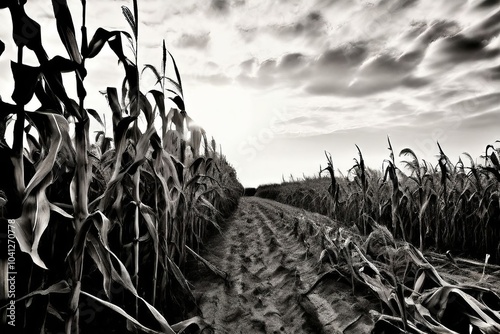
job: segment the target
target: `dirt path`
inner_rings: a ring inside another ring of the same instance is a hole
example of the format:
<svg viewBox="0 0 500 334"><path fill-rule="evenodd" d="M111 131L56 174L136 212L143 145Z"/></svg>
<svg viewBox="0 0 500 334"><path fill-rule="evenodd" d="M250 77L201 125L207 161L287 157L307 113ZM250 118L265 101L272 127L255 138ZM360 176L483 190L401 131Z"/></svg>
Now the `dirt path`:
<svg viewBox="0 0 500 334"><path fill-rule="evenodd" d="M236 214L223 227L223 235L216 235L209 241L201 255L220 269L228 273L230 278L229 284L200 265L190 277L193 284L193 290L205 319L213 326L214 333L369 333L373 323L369 313L369 309L378 309L378 305L369 295L353 294L350 286L332 275L322 277L322 266L318 262L321 251L321 238L315 227L325 224L335 228L335 223L323 216L274 202L258 198L242 198Z"/></svg>

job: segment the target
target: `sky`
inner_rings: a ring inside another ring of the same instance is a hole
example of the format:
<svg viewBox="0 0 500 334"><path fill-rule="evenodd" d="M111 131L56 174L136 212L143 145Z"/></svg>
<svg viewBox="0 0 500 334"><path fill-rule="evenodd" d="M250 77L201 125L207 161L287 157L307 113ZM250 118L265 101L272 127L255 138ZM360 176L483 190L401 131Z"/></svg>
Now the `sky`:
<svg viewBox="0 0 500 334"><path fill-rule="evenodd" d="M242 184L248 187L280 182L284 178L315 175L326 165L325 151L331 153L335 167L345 174L357 157L356 144L360 147L367 165L381 170L383 161L389 157L387 139L389 135L396 155L405 147L412 148L420 158L437 163L437 141L454 163L464 151L479 159L487 146L500 138L500 0L279 0L187 0L183 1L139 0L140 37L139 63L160 66L162 39L175 58L182 77L187 113L221 144L223 154L235 168ZM89 74L85 81L89 94L87 106L108 114L105 98L99 92L110 86L120 87L123 74L112 53L106 47L98 57L87 62ZM121 13L121 5L132 7L131 1L101 0L88 2L87 24L90 37L98 27L130 31ZM28 0L25 11L42 25L42 38L50 57L66 54L57 34L50 1L45 0ZM0 39L6 43L6 51L0 58L0 73L9 73L11 60L16 60L16 51L11 40L11 28L6 23L0 32ZM0 77L0 96L8 102L13 88L9 74ZM80 26L80 1L68 0L76 27ZM0 21L10 22L8 10L1 10ZM169 74L175 76L170 63Z"/></svg>

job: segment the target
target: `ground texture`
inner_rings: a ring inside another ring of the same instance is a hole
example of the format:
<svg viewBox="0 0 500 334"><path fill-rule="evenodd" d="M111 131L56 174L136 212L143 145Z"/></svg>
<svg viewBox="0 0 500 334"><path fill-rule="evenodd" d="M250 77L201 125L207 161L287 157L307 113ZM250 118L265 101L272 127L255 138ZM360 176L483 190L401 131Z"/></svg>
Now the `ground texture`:
<svg viewBox="0 0 500 334"><path fill-rule="evenodd" d="M320 230L327 226L333 231L342 226L324 216L260 198L246 197L240 200L238 211L222 225L222 233L218 233L209 239L201 253L203 257L222 271L225 275L217 275L200 263L194 265L188 278L193 285L193 291L203 316L215 333L369 333L373 327L375 311L381 312L381 305L370 291L357 288L353 291L352 284L340 273L336 274L329 266L319 261L323 250ZM488 268L487 275L483 276L480 263L452 263L445 255L429 254L426 256L447 281L455 283L476 283L481 280L485 287L500 287L500 272L497 267ZM227 274L227 279L222 278Z"/></svg>
<svg viewBox="0 0 500 334"><path fill-rule="evenodd" d="M334 226L333 222L324 216L259 198L243 198L233 218L223 226L223 234L214 236L207 244L202 256L229 275L229 284L225 284L223 279L207 270L201 264L193 276L199 278L194 280L194 292L197 297L203 316L211 325L216 333L368 333L373 324L368 310L378 308L377 302L366 291L353 295L351 287L333 275L322 277L322 267L318 260L322 249L317 235L309 235L308 231L297 231L304 228L303 224L307 221Z"/></svg>

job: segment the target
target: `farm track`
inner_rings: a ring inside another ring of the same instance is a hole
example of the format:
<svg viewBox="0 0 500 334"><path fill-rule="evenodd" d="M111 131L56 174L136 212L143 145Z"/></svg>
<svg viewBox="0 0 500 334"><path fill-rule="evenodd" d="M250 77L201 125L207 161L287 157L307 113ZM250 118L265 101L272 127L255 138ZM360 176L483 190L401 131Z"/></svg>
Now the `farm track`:
<svg viewBox="0 0 500 334"><path fill-rule="evenodd" d="M350 286L332 275L325 276L318 282L322 274L321 265L317 263L321 252L321 237L317 226L324 225L335 227L335 223L324 216L259 198L242 198L238 210L223 226L223 235L217 234L208 241L201 255L229 275L228 285L219 277L213 274L200 264L190 275L194 293L204 317L216 333L368 333L373 324L368 310L378 309L378 305L369 295L353 294Z"/></svg>

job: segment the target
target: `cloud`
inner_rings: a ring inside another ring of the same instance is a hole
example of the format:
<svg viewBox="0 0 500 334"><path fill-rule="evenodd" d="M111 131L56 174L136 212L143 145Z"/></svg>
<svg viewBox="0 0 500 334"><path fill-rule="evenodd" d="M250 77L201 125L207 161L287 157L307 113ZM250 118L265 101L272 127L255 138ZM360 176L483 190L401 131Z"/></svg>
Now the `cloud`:
<svg viewBox="0 0 500 334"><path fill-rule="evenodd" d="M500 103L500 93L491 93L472 97L468 98L462 98L461 100L451 104L447 106L448 109L453 110L465 116L477 115L486 112L496 109Z"/></svg>
<svg viewBox="0 0 500 334"><path fill-rule="evenodd" d="M419 87L426 84L425 79L415 77L414 72L420 61L417 57L400 57L399 55L390 53L382 53L369 57L366 49L362 47L358 47L347 52L343 49L330 50L320 56L313 66L314 75L306 89L309 93L322 95L327 94L350 96L360 96L372 94L393 89L397 87Z"/></svg>
<svg viewBox="0 0 500 334"><path fill-rule="evenodd" d="M198 75L190 76L192 77L198 81L215 85L227 85L233 82L233 81L234 80L222 73L215 73L217 74Z"/></svg>
<svg viewBox="0 0 500 334"><path fill-rule="evenodd" d="M246 42L252 42L256 40L264 41L270 38L281 44L291 41L297 42L298 41L305 45L323 44L328 36L331 26L329 19L325 17L321 10L311 5L313 3L301 2L295 3L291 1L267 3L258 1L250 6L245 6L244 12L248 14L241 18L236 25L240 37ZM237 15L235 6L234 14ZM258 20L252 19L258 16Z"/></svg>
<svg viewBox="0 0 500 334"><path fill-rule="evenodd" d="M446 20L439 20L431 22L420 22L411 26L407 37L410 41L410 45L409 49L412 51L419 51L424 52L430 44L440 39L452 36L458 33L461 29L459 25L456 21Z"/></svg>
<svg viewBox="0 0 500 334"><path fill-rule="evenodd" d="M293 53L283 56L279 64L279 68L282 70L287 71L291 70L292 71L300 67L304 64L305 60L305 58L303 54L299 53Z"/></svg>
<svg viewBox="0 0 500 334"><path fill-rule="evenodd" d="M391 5L388 6L388 10L392 12L409 9L410 8L417 5L419 1L420 0L397 0L395 1L389 1L387 2Z"/></svg>
<svg viewBox="0 0 500 334"><path fill-rule="evenodd" d="M495 6L500 4L500 0L477 0L476 2L476 6L479 8L485 8Z"/></svg>
<svg viewBox="0 0 500 334"><path fill-rule="evenodd" d="M461 62L471 61L475 61L483 59L489 59L498 56L500 49L487 49L487 44L485 40L474 37L468 37L463 34L457 34L457 35L442 39L436 43L435 54L435 66L440 66L446 63L454 65Z"/></svg>
<svg viewBox="0 0 500 334"><path fill-rule="evenodd" d="M253 71L257 63L257 60L254 58L252 58L241 62L239 66L244 73L248 73Z"/></svg>
<svg viewBox="0 0 500 334"><path fill-rule="evenodd" d="M237 30L239 35L245 43L249 43L253 41L257 36L258 30L256 27L237 27Z"/></svg>
<svg viewBox="0 0 500 334"><path fill-rule="evenodd" d="M207 61L201 66L199 71L192 71L188 73L185 77L192 81L202 85L207 84L218 86L221 86L230 84L235 80L226 74L226 70L213 61Z"/></svg>
<svg viewBox="0 0 500 334"><path fill-rule="evenodd" d="M273 32L277 34L282 37L292 37L303 36L314 39L319 38L324 34L325 34L328 27L328 24L320 12L316 11L312 11L299 18L298 21L285 25L278 25L270 26L269 29Z"/></svg>
<svg viewBox="0 0 500 334"><path fill-rule="evenodd" d="M256 86L260 85L298 89L312 95L365 96L404 89L421 89L445 80L449 74L445 71L467 62L492 59L499 55L500 49L491 45L488 40L481 40L480 37L490 37L497 32L496 12L480 20L466 29L460 19L449 20L442 16L439 20L430 15L428 19L424 15L414 16L419 19L404 19L405 15L419 14L432 7L427 3L415 0L399 1L386 0L378 2L369 15L365 7L354 4L349 10L353 11L351 26L364 21L370 26L369 22L375 22L373 36L366 30L351 34L352 40L337 44L323 43L326 48L306 52L293 50L274 58L276 60L268 64L271 58L264 59L254 56L238 79L241 84ZM319 2L326 10L308 9L305 14L297 15L289 23L275 24L244 29L245 33L259 36L251 38L253 44L262 37L254 31L263 31L267 29L278 38L295 42L310 34L323 40L327 38L334 39L341 33L347 36L344 23L338 30L333 24L331 10L336 6L348 6L342 2L328 2ZM444 13L456 9L460 5L447 5L439 3L434 7ZM382 37L374 33L386 26L392 28ZM499 76L498 69L493 67L489 78ZM488 75L488 71L483 69L483 75ZM395 29L397 23L404 24Z"/></svg>
<svg viewBox="0 0 500 334"><path fill-rule="evenodd" d="M500 80L500 65L496 66L490 67L482 71L483 78L486 80Z"/></svg>
<svg viewBox="0 0 500 334"><path fill-rule="evenodd" d="M290 53L292 54L287 54L278 59L267 59L259 63L257 59L253 58L246 60L239 65L241 71L237 78L240 83L256 87L263 85L268 87L269 86L274 85L287 87L295 79L294 76L300 76L304 74L303 70L308 64L306 57L299 53Z"/></svg>
<svg viewBox="0 0 500 334"><path fill-rule="evenodd" d="M289 126L296 125L294 126L299 126L302 128L306 127L310 127L313 131L315 128L317 133L318 128L322 128L325 127L325 121L324 117L322 117L313 113L309 115L305 116L294 117L294 118L284 121L279 122L279 125Z"/></svg>
<svg viewBox="0 0 500 334"><path fill-rule="evenodd" d="M349 45L326 51L316 57L308 56L298 52L294 52L286 54L277 59L269 59L259 62L254 58L247 60L241 64L243 79L244 83L262 83L271 84L274 82L278 85L283 87L297 87L310 80L328 81L331 84L335 85L341 81L346 86L355 70L363 61L366 56L366 51L362 45ZM331 80L334 76L335 80Z"/></svg>
<svg viewBox="0 0 500 334"><path fill-rule="evenodd" d="M266 60L260 64L259 68L258 73L265 76L266 75L272 74L276 69L277 61L274 59L268 59Z"/></svg>
<svg viewBox="0 0 500 334"><path fill-rule="evenodd" d="M365 45L359 43L354 44L349 44L326 50L321 54L319 56L316 62L317 69L321 72L332 70L343 71L351 70L362 64L368 55L368 50Z"/></svg>
<svg viewBox="0 0 500 334"><path fill-rule="evenodd" d="M210 42L210 33L206 32L205 33L193 34L183 33L175 43L176 46L183 48L187 48L206 49Z"/></svg>
<svg viewBox="0 0 500 334"><path fill-rule="evenodd" d="M217 12L226 14L229 10L229 4L227 0L211 0L210 8L214 11Z"/></svg>
<svg viewBox="0 0 500 334"><path fill-rule="evenodd" d="M468 31L468 33L474 36L478 39L483 40L489 40L493 37L498 36L500 29L500 9L498 9L488 16L481 22L472 27Z"/></svg>

